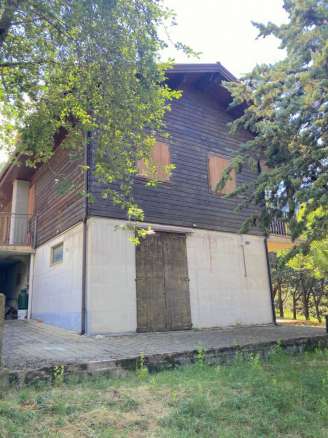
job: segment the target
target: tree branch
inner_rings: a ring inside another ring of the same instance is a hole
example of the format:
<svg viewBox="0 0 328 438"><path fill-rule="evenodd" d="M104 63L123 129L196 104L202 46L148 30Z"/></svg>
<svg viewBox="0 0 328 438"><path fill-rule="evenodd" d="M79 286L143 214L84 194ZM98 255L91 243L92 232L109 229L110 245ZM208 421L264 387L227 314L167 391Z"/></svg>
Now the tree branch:
<svg viewBox="0 0 328 438"><path fill-rule="evenodd" d="M0 69L7 68L12 68L28 66L36 65L40 65L48 63L50 61L45 60L42 60L38 61L33 61L27 62L29 61L23 62L8 62L0 63Z"/></svg>
<svg viewBox="0 0 328 438"><path fill-rule="evenodd" d="M20 4L23 0L7 0L7 4L4 9L4 10L0 19L0 48L2 47L5 40L8 34L10 28L12 24L12 21L17 10Z"/></svg>

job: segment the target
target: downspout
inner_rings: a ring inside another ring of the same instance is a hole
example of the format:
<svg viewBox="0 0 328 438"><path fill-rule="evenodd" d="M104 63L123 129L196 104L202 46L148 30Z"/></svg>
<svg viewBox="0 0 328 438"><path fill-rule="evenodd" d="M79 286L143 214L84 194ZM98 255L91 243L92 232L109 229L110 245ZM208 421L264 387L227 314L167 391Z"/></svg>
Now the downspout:
<svg viewBox="0 0 328 438"><path fill-rule="evenodd" d="M33 228L32 245L33 253L30 254L29 276L29 283L28 292L29 296L28 303L28 307L27 320L31 319L32 313L32 303L34 284L34 275L35 257L35 253L37 242L37 214L36 212L34 217L33 224Z"/></svg>
<svg viewBox="0 0 328 438"><path fill-rule="evenodd" d="M272 284L271 270L269 256L267 240L267 237L265 237L264 240L265 251L267 267L268 276L270 292L271 303L272 313L273 324L276 325L277 325L276 319L276 315L274 303L273 289Z"/></svg>
<svg viewBox="0 0 328 438"><path fill-rule="evenodd" d="M34 268L35 256L33 252L32 254L30 254L29 276L28 293L28 306L27 319L30 320L32 315L32 304L34 276Z"/></svg>
<svg viewBox="0 0 328 438"><path fill-rule="evenodd" d="M84 206L83 225L82 262L82 282L81 317L81 335L84 335L87 331L87 243L88 235L87 231L88 207L88 181L89 171L87 167L87 170L84 170L84 187L85 191L84 196ZM84 155L84 165L88 167L89 160L88 156L89 144L90 133L88 133L85 140Z"/></svg>

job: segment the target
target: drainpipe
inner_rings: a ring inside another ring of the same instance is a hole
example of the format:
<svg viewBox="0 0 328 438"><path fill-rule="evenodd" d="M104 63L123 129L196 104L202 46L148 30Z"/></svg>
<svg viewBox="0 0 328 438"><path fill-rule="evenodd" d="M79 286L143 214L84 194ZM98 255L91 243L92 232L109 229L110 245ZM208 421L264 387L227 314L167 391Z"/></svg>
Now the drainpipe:
<svg viewBox="0 0 328 438"><path fill-rule="evenodd" d="M81 304L82 302L81 315L81 335L86 334L87 325L86 321L87 315L87 302L86 292L87 259L87 216L85 215L83 219L83 237L82 260L82 297Z"/></svg>
<svg viewBox="0 0 328 438"><path fill-rule="evenodd" d="M30 256L29 276L28 293L28 307L27 318L28 320L31 319L32 311L32 299L33 293L34 273L34 266L35 256L33 252Z"/></svg>
<svg viewBox="0 0 328 438"><path fill-rule="evenodd" d="M84 202L83 230L82 267L82 282L81 317L81 336L87 332L87 243L88 235L87 231L88 207L88 197L86 196L88 193L88 180L89 170L84 170L84 185L85 189ZM85 140L84 155L84 165L88 167L89 160L88 156L89 146L90 133L88 133Z"/></svg>
<svg viewBox="0 0 328 438"><path fill-rule="evenodd" d="M272 316L274 325L277 325L276 319L276 315L274 303L274 299L273 292L272 283L271 270L269 256L268 250L267 237L265 237L264 240L265 251L267 267L268 276L270 292L271 305L272 309Z"/></svg>
<svg viewBox="0 0 328 438"><path fill-rule="evenodd" d="M29 296L28 301L28 310L27 319L31 319L32 311L32 302L34 283L34 274L35 256L35 252L34 252L30 255L29 276L29 283L28 292ZM37 215L35 211L35 215L33 221L33 226L32 247L33 251L37 250L36 249L37 239Z"/></svg>

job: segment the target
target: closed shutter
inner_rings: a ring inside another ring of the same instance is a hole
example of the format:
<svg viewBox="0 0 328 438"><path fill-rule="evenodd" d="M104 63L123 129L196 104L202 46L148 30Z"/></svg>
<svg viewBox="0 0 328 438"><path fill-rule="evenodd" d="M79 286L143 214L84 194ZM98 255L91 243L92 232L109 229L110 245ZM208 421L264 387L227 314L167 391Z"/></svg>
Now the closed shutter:
<svg viewBox="0 0 328 438"><path fill-rule="evenodd" d="M138 171L138 175L148 179L153 178L159 181L165 182L170 180L170 176L167 170L167 166L171 164L169 146L165 143L161 142L157 142L154 146L151 155L151 159L149 165L143 160L138 160L137 165ZM152 166L153 166L157 167L154 175L152 171Z"/></svg>
<svg viewBox="0 0 328 438"><path fill-rule="evenodd" d="M229 166L229 160L226 159L218 155L213 154L209 154L208 159L208 174L209 186L211 190L216 193L225 195L235 191L236 187L236 175L235 170L231 171L229 180L226 183L223 189L217 190L218 183L219 183L223 175L224 170Z"/></svg>
<svg viewBox="0 0 328 438"><path fill-rule="evenodd" d="M269 170L269 168L267 164L266 160L262 159L259 162L260 167L260 171L261 173L268 172Z"/></svg>

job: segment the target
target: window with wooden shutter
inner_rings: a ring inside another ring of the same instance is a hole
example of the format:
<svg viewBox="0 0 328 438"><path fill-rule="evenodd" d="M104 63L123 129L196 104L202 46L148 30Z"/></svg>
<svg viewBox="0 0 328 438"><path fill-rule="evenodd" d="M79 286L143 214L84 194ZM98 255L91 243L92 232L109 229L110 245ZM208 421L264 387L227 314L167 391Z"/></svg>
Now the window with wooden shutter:
<svg viewBox="0 0 328 438"><path fill-rule="evenodd" d="M171 164L169 146L165 143L161 142L157 142L154 146L151 156L150 162L146 164L145 160L137 160L138 176L140 176L149 179L155 179L159 181L165 182L170 180L170 175L167 167Z"/></svg>
<svg viewBox="0 0 328 438"><path fill-rule="evenodd" d="M215 154L209 154L208 159L208 174L209 186L212 191L216 193L224 195L228 194L232 192L236 189L236 175L235 170L232 170L230 174L230 179L226 183L223 189L218 190L217 187L223 175L224 170L229 166L229 160Z"/></svg>
<svg viewBox="0 0 328 438"><path fill-rule="evenodd" d="M260 173L268 172L269 170L269 168L267 164L266 160L262 159L258 161L260 162L259 163Z"/></svg>

